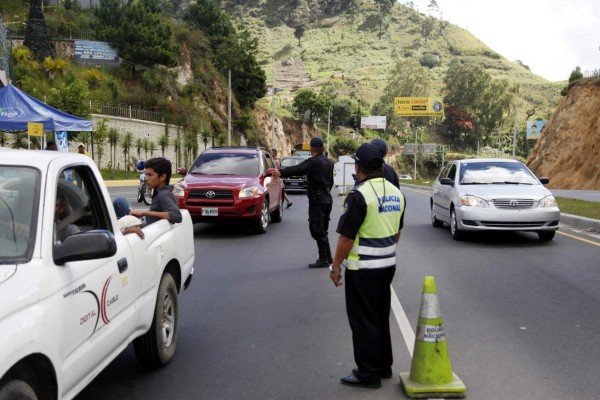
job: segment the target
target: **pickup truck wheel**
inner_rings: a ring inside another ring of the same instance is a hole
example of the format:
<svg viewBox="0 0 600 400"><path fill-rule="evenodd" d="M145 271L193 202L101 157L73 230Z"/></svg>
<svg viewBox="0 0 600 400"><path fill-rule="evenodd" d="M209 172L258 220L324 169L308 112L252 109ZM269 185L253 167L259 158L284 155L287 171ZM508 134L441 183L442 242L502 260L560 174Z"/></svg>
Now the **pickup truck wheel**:
<svg viewBox="0 0 600 400"><path fill-rule="evenodd" d="M266 233L269 224L269 220L270 216L268 206L268 200L269 199L265 198L262 205L261 210L260 218L254 222L253 229L257 234L262 234Z"/></svg>
<svg viewBox="0 0 600 400"><path fill-rule="evenodd" d="M172 277L169 273L165 273L161 280L157 296L153 321L149 331L142 336L134 340L134 348L136 356L142 365L152 368L163 366L169 363L174 356L178 337L178 304L177 289L174 281Z"/></svg>
<svg viewBox="0 0 600 400"><path fill-rule="evenodd" d="M36 400L38 399L33 389L27 382L18 379L14 379L0 384L0 400Z"/></svg>
<svg viewBox="0 0 600 400"><path fill-rule="evenodd" d="M277 222L281 222L283 217L283 210L284 208L283 204L284 202L283 191L281 195L280 201L276 210L270 215L271 217L271 221L277 223Z"/></svg>

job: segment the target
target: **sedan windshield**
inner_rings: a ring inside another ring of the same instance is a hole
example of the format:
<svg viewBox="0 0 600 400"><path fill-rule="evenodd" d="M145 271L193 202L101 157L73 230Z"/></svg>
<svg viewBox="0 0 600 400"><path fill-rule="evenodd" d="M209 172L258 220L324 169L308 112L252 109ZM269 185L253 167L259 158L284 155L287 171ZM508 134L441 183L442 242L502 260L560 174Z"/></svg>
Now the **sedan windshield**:
<svg viewBox="0 0 600 400"><path fill-rule="evenodd" d="M38 170L32 168L15 166L0 166L0 264L6 264L23 263L30 259L35 245L35 236L40 186L40 174Z"/></svg>
<svg viewBox="0 0 600 400"><path fill-rule="evenodd" d="M538 184L537 180L525 166L519 163L507 162L478 162L476 163L461 163L460 170L460 184L464 185L475 184L522 184L529 185Z"/></svg>
<svg viewBox="0 0 600 400"><path fill-rule="evenodd" d="M223 153L203 153L195 162L191 169L190 174L219 175L258 175L259 169L258 154Z"/></svg>

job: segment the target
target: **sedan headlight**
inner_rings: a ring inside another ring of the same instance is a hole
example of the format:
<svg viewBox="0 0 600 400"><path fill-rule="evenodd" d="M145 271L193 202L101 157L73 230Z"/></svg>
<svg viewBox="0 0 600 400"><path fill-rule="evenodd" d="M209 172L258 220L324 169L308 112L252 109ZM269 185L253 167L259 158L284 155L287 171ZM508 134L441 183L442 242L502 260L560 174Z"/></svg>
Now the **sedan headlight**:
<svg viewBox="0 0 600 400"><path fill-rule="evenodd" d="M541 208L556 207L557 205L557 203L555 199L552 195L548 196L547 196L541 199L539 203Z"/></svg>
<svg viewBox="0 0 600 400"><path fill-rule="evenodd" d="M183 182L178 182L174 187L172 192L174 196L179 197L183 197L185 193L185 189L187 188L187 184L186 183L182 181Z"/></svg>
<svg viewBox="0 0 600 400"><path fill-rule="evenodd" d="M465 206L480 207L486 208L490 206L489 205L487 201L481 198L475 196L467 195L466 195L461 197L461 205Z"/></svg>
<svg viewBox="0 0 600 400"><path fill-rule="evenodd" d="M239 194L239 198L243 198L256 197L260 196L262 193L260 190L257 186L251 186L253 187L248 187L240 190Z"/></svg>

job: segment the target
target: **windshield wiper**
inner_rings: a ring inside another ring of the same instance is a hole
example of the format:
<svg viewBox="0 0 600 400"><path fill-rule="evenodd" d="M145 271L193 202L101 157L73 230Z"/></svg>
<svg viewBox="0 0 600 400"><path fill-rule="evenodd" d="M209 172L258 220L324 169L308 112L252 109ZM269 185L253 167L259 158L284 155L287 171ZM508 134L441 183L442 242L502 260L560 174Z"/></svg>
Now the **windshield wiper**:
<svg viewBox="0 0 600 400"><path fill-rule="evenodd" d="M494 184L502 184L519 185L521 184L526 185L531 185L531 183L516 182L508 181L504 181L502 182L491 182Z"/></svg>
<svg viewBox="0 0 600 400"><path fill-rule="evenodd" d="M478 182L469 182L467 183L461 183L461 185L486 185L490 183Z"/></svg>

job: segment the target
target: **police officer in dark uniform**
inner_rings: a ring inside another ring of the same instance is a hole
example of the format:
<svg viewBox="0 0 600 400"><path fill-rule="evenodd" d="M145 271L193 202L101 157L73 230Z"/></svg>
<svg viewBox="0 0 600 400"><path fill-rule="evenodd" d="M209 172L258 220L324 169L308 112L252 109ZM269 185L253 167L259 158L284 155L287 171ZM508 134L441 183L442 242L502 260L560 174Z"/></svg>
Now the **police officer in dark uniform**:
<svg viewBox="0 0 600 400"><path fill-rule="evenodd" d="M375 145L380 151L384 161L383 172L385 179L391 183L398 188L400 188L399 178L396 172L393 167L386 163L385 162L385 155L387 154L388 150L386 142L383 139L378 138L371 140L371 144Z"/></svg>
<svg viewBox="0 0 600 400"><path fill-rule="evenodd" d="M345 211L340 218L337 231L340 234L333 263L330 269L330 277L336 287L342 285L342 265L345 270L345 282L346 308L351 329L355 360L357 367L352 373L341 378L341 384L357 387L376 388L381 387L381 378L389 378L393 375L391 368L393 361L389 322L391 303L391 292L390 285L395 274L396 258L395 250L403 223L405 207L405 199L401 191L383 177L383 156L374 144L364 144L359 147L354 158L356 162L355 169L359 182L346 198Z"/></svg>
<svg viewBox="0 0 600 400"><path fill-rule="evenodd" d="M333 162L324 155L324 148L322 138L312 138L310 144L312 157L295 166L287 167L274 173L275 178L281 176L285 177L303 175L307 176L308 184L307 195L309 202L309 227L312 238L317 242L318 250L318 258L315 263L308 264L309 268L315 268L328 267L333 261L328 236L328 231L331 209L332 211L332 197L330 192L333 185L333 174L334 166Z"/></svg>

